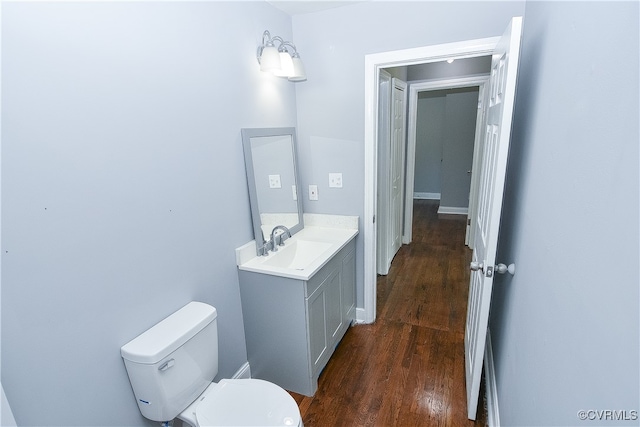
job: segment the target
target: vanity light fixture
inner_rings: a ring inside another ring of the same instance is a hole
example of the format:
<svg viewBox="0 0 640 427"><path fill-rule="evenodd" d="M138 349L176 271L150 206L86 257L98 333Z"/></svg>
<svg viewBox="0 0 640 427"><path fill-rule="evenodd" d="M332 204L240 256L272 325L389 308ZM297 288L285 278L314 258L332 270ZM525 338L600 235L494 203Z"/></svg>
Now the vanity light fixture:
<svg viewBox="0 0 640 427"><path fill-rule="evenodd" d="M262 44L258 47L257 56L261 71L272 72L275 76L286 77L290 81L306 81L306 75L304 66L294 44L288 41L283 40L280 36L271 37L269 31L265 30L262 37ZM279 43L276 49L275 42Z"/></svg>

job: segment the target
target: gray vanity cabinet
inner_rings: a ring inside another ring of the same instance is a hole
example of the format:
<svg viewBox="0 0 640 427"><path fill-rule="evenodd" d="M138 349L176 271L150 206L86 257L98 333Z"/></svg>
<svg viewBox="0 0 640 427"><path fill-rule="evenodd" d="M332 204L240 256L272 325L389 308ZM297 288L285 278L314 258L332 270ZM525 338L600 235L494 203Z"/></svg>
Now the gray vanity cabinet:
<svg viewBox="0 0 640 427"><path fill-rule="evenodd" d="M355 317L355 244L353 239L308 280L301 280L239 270L240 288L248 358L252 377L270 381L288 390L309 396L315 394L319 375Z"/></svg>

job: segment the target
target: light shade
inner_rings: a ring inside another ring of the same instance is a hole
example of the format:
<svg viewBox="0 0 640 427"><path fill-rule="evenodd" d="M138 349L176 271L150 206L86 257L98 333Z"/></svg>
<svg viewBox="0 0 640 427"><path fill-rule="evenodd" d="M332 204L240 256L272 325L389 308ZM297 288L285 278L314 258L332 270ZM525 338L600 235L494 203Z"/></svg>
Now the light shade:
<svg viewBox="0 0 640 427"><path fill-rule="evenodd" d="M261 71L270 71L281 68L280 57L279 53L275 46L271 45L266 45L262 50L260 57L260 61Z"/></svg>
<svg viewBox="0 0 640 427"><path fill-rule="evenodd" d="M265 30L262 37L262 42L257 51L257 57L261 71L270 72L277 76L282 77L294 82L306 80L306 73L302 62L294 44L277 36L272 37L268 30ZM275 42L279 42L279 47L276 48Z"/></svg>
<svg viewBox="0 0 640 427"><path fill-rule="evenodd" d="M290 55L287 51L279 51L280 68L272 70L273 74L280 77L289 77L293 76L294 70L294 64Z"/></svg>
<svg viewBox="0 0 640 427"><path fill-rule="evenodd" d="M291 81L306 81L306 74L305 70L304 65L297 52L292 59L293 67L293 71L292 75L287 78Z"/></svg>

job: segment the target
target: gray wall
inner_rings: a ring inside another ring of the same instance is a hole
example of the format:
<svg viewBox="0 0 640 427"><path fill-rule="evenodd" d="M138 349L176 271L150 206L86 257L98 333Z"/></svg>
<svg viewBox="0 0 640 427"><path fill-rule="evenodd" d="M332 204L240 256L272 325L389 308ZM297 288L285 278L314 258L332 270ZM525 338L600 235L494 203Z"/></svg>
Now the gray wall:
<svg viewBox="0 0 640 427"><path fill-rule="evenodd" d="M221 378L233 375L247 360L234 249L253 238L240 132L241 127L296 126L295 85L260 72L254 53L264 30L291 38L291 18L265 3L225 2L3 3L2 9L2 383L19 425L58 426L115 426L154 425L139 414L119 351L119 347L192 299L206 302L218 307Z"/></svg>
<svg viewBox="0 0 640 427"><path fill-rule="evenodd" d="M301 172L304 189L304 212L358 215L364 221L364 56L368 54L501 35L512 17L524 14L524 2L420 2L384 1L380 2L361 2L353 5L310 14L293 16L293 25L296 44L307 69L308 81L296 88ZM357 303L360 308L363 304L363 234L357 236ZM342 172L344 189L328 189L328 172ZM306 187L310 184L318 184L319 201L309 202Z"/></svg>
<svg viewBox="0 0 640 427"><path fill-rule="evenodd" d="M440 205L442 207L469 208L469 195L471 175L467 172L472 168L476 123L478 92L478 87L466 89L457 89L448 91L446 98L445 123L445 143L443 147L442 178L442 192Z"/></svg>
<svg viewBox="0 0 640 427"><path fill-rule="evenodd" d="M441 193L442 158L445 130L445 117L446 91L431 91L420 93L417 105L415 163L414 192L421 193Z"/></svg>
<svg viewBox="0 0 640 427"><path fill-rule="evenodd" d="M407 80L412 81L417 81L433 79L445 79L455 77L465 77L471 75L479 75L489 73L491 64L491 57L488 56L474 58L458 59L451 63L445 61L423 64L412 65L407 67Z"/></svg>
<svg viewBox="0 0 640 427"><path fill-rule="evenodd" d="M638 421L579 421L578 410L627 410L639 410L639 194L639 2L536 2L527 2L512 143L498 260L517 263L516 276L496 278L490 324L492 334L501 424L510 426L607 425L638 425Z"/></svg>
<svg viewBox="0 0 640 427"><path fill-rule="evenodd" d="M416 165L414 183L414 192L441 193L441 207L467 208L469 204L470 174L466 173L472 166L477 111L478 87L433 91L420 93L417 105L416 144Z"/></svg>

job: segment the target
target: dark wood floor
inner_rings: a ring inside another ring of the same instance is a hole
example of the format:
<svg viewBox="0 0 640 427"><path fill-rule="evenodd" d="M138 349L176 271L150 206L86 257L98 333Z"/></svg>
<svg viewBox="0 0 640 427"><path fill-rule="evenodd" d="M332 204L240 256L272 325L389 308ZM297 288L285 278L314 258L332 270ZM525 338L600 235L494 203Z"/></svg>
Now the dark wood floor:
<svg viewBox="0 0 640 427"><path fill-rule="evenodd" d="M416 201L414 205L413 243L402 247L394 259L388 276L379 276L377 283L377 321L371 325L355 325L349 329L320 377L318 391L312 398L292 393L298 404L306 427L336 426L486 426L486 415L483 402L479 404L478 418L475 423L467 419L464 362L464 332L469 278L468 267L472 253L464 245L466 217L437 215L437 201Z"/></svg>

